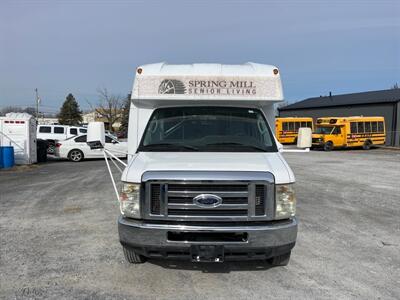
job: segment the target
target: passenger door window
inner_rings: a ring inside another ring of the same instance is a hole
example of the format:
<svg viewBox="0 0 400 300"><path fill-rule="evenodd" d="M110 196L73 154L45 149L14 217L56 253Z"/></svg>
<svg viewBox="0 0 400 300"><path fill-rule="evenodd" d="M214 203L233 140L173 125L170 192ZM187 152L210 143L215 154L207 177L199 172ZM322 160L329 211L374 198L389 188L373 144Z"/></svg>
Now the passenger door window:
<svg viewBox="0 0 400 300"><path fill-rule="evenodd" d="M70 130L70 134L73 135L78 135L78 130L75 128L71 128Z"/></svg>
<svg viewBox="0 0 400 300"><path fill-rule="evenodd" d="M64 127L54 127L54 133L57 134L64 134Z"/></svg>
<svg viewBox="0 0 400 300"><path fill-rule="evenodd" d="M39 131L41 133L51 133L51 127L49 126L40 126Z"/></svg>
<svg viewBox="0 0 400 300"><path fill-rule="evenodd" d="M75 137L75 142L80 143L86 143L87 141L87 136L85 135L81 135L83 136L80 136L76 138Z"/></svg>

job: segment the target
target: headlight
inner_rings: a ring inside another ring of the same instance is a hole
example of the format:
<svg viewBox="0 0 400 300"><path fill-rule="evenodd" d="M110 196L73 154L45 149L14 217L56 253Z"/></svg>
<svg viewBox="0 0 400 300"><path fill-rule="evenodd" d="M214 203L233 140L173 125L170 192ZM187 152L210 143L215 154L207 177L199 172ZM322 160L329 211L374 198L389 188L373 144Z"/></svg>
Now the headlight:
<svg viewBox="0 0 400 300"><path fill-rule="evenodd" d="M293 188L293 184L288 184L284 185L276 185L276 204L275 219L284 219L289 218L295 216L296 210L296 200L295 193Z"/></svg>
<svg viewBox="0 0 400 300"><path fill-rule="evenodd" d="M120 208L122 215L132 218L139 218L141 217L140 212L140 184L134 183L123 183L122 188L122 190L120 194Z"/></svg>

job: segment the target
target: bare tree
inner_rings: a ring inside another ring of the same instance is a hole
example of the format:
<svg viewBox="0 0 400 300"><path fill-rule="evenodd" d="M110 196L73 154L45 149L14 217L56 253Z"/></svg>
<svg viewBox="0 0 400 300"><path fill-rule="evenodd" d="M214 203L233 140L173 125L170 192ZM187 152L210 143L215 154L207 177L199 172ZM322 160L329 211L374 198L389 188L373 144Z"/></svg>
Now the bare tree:
<svg viewBox="0 0 400 300"><path fill-rule="evenodd" d="M397 83L397 81L395 84L391 86L391 89L399 89L399 87Z"/></svg>
<svg viewBox="0 0 400 300"><path fill-rule="evenodd" d="M106 120L105 123L108 123L109 130L113 130L112 126L117 122L121 121L123 108L125 103L124 98L118 95L110 94L106 88L102 88L97 90L99 97L99 99L96 107L93 108L92 104L88 103L94 111L102 118Z"/></svg>

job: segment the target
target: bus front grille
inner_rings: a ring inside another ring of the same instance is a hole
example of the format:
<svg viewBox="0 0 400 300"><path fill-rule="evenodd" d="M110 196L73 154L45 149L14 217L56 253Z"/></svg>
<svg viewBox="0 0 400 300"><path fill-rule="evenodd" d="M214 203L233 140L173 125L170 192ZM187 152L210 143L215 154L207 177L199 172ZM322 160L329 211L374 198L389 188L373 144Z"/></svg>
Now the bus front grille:
<svg viewBox="0 0 400 300"><path fill-rule="evenodd" d="M150 201L145 203L145 218L152 219L180 220L191 221L214 220L215 221L226 221L239 220L248 221L254 219L266 218L271 217L272 211L267 210L267 205L268 201L274 201L274 198L268 199L268 195L272 195L273 189L273 185L265 183L239 182L235 183L213 182L198 183L186 182L147 182L145 189L146 199ZM196 197L209 195L216 196L220 201L216 206L210 205L202 205L195 201Z"/></svg>

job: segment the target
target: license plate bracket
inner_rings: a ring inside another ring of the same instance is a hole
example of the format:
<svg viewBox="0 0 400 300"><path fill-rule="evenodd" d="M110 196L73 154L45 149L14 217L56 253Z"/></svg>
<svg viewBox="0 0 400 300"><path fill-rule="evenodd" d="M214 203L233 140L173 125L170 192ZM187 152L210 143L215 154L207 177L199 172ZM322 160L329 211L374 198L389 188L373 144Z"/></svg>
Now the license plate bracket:
<svg viewBox="0 0 400 300"><path fill-rule="evenodd" d="M192 261L195 262L223 262L224 260L224 246L222 245L191 245L191 253Z"/></svg>

